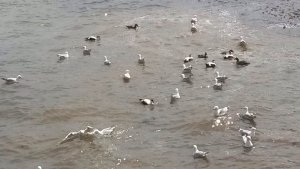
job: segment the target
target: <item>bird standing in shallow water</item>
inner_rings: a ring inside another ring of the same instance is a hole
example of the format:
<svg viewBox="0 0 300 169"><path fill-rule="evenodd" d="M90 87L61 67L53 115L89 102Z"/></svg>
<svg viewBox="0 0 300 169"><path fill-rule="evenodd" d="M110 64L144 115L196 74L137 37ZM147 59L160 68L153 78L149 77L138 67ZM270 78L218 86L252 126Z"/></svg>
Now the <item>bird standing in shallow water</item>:
<svg viewBox="0 0 300 169"><path fill-rule="evenodd" d="M229 77L224 76L226 75L220 76L220 75L218 71L216 71L217 77L216 77L219 83L220 82L225 83L225 80Z"/></svg>
<svg viewBox="0 0 300 169"><path fill-rule="evenodd" d="M191 73L192 67L191 65L187 67L184 63L183 66L183 73Z"/></svg>
<svg viewBox="0 0 300 169"><path fill-rule="evenodd" d="M213 89L218 90L222 90L222 85L223 87L222 83L218 83L218 81L216 77L215 79L215 84L213 85Z"/></svg>
<svg viewBox="0 0 300 169"><path fill-rule="evenodd" d="M193 158L195 159L198 158L206 158L208 153L210 152L200 151L198 150L197 145L193 145L193 146L195 150L193 154Z"/></svg>
<svg viewBox="0 0 300 169"><path fill-rule="evenodd" d="M23 76L19 75L15 78L2 78L2 80L4 80L6 84L9 84L18 83L18 80L22 78L22 77Z"/></svg>

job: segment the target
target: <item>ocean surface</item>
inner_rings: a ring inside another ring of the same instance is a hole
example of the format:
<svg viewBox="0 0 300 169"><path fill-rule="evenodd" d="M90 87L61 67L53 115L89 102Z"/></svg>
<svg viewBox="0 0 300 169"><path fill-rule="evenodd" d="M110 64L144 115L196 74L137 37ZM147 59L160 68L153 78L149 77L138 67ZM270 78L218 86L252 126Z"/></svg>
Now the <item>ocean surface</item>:
<svg viewBox="0 0 300 169"><path fill-rule="evenodd" d="M23 76L19 83L8 85L1 81L0 86L0 169L33 168L40 166L44 169L194 169L202 168L215 169L225 168L235 169L300 169L300 91L299 87L300 71L300 0L122 0L0 0L0 41L0 77L15 77L19 74ZM91 142L78 139L64 144L58 144L69 132L82 130L88 125L100 129L113 126L117 127L111 137L100 137ZM250 151L245 151L238 129L254 126L258 129L252 140L255 147ZM182 82L181 76L183 59L190 54L195 58L190 63L193 67L192 83ZM250 61L250 65L242 68L236 67L235 61L224 61L220 52L233 49L238 58ZM215 105L221 107L230 106L228 114L219 126L213 126L216 119L213 115ZM213 89L215 70L229 77L220 92ZM238 118L237 113L245 113L245 106L249 106L249 111L256 114L255 124ZM193 159L193 144L197 144L200 150L209 151L208 159ZM139 98L153 98L156 103L154 107L144 106L139 103ZM194 14L198 15L197 33L192 34L190 21ZM176 87L182 97L174 104L170 104L170 95L175 92ZM237 46L241 35L248 44L248 50L243 51ZM70 58L59 63L56 54L69 51ZM84 38L91 35L101 35L101 40L97 42L85 42ZM132 77L129 83L123 83L122 76L128 68ZM205 63L214 59L217 65L216 69L205 69ZM83 56L82 51L83 44L92 50L91 56ZM143 67L137 63L139 53L145 57L146 63ZM138 31L127 30L125 25L140 24ZM199 59L196 55L208 52L208 60ZM104 65L104 56L108 56L113 65Z"/></svg>

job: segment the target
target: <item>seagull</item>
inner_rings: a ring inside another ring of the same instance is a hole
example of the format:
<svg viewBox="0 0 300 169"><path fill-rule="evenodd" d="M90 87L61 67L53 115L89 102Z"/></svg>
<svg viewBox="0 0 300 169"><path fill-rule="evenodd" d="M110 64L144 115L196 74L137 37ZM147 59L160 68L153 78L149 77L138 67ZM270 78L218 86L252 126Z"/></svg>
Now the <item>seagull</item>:
<svg viewBox="0 0 300 169"><path fill-rule="evenodd" d="M127 82L129 81L131 77L129 73L131 71L127 70L126 71L126 72L123 77L123 79L126 83Z"/></svg>
<svg viewBox="0 0 300 169"><path fill-rule="evenodd" d="M145 63L145 61L144 56L143 58L141 54L138 54L139 57L138 62L140 64L144 65Z"/></svg>
<svg viewBox="0 0 300 169"><path fill-rule="evenodd" d="M191 20L191 24L196 24L197 20L197 15L194 15Z"/></svg>
<svg viewBox="0 0 300 169"><path fill-rule="evenodd" d="M243 60L241 62L236 56L235 61L236 59L236 65L242 66L246 66L250 64L251 63Z"/></svg>
<svg viewBox="0 0 300 169"><path fill-rule="evenodd" d="M171 105L173 103L178 99L180 99L179 89L177 88L175 89L176 93L172 94L171 97L171 103L170 101Z"/></svg>
<svg viewBox="0 0 300 169"><path fill-rule="evenodd" d="M185 63L189 62L193 60L193 57L191 55L190 53L188 57L185 57L184 62Z"/></svg>
<svg viewBox="0 0 300 169"><path fill-rule="evenodd" d="M87 49L87 47L85 46L83 46L84 50L83 48L83 55L90 55L91 51L91 49Z"/></svg>
<svg viewBox="0 0 300 169"><path fill-rule="evenodd" d="M183 66L183 73L191 73L192 67L191 65L187 67L184 63Z"/></svg>
<svg viewBox="0 0 300 169"><path fill-rule="evenodd" d="M197 29L194 23L192 23L191 31L192 33L196 33L197 31Z"/></svg>
<svg viewBox="0 0 300 169"><path fill-rule="evenodd" d="M198 58L202 58L207 59L208 58L207 53L206 51L203 56L203 54L198 55Z"/></svg>
<svg viewBox="0 0 300 169"><path fill-rule="evenodd" d="M206 64L206 68L215 68L216 67L215 60L210 61L212 62L207 62Z"/></svg>
<svg viewBox="0 0 300 169"><path fill-rule="evenodd" d="M242 145L246 148L252 148L253 146L253 144L251 140L251 136L249 136L243 135L242 137L244 145Z"/></svg>
<svg viewBox="0 0 300 169"><path fill-rule="evenodd" d="M193 145L195 150L194 154L193 152L193 157L194 159L199 158L206 158L206 157L209 152L201 151L198 150L197 145Z"/></svg>
<svg viewBox="0 0 300 169"><path fill-rule="evenodd" d="M217 110L214 115L217 117L223 116L226 115L229 108L229 105L228 107L220 108L218 106L214 106L213 110Z"/></svg>
<svg viewBox="0 0 300 169"><path fill-rule="evenodd" d="M234 51L233 50L229 50L227 55L226 51L225 54L224 58L223 56L224 60L231 60L235 57L233 55Z"/></svg>
<svg viewBox="0 0 300 169"><path fill-rule="evenodd" d="M126 26L128 30L129 29L132 29L137 30L139 26L138 24L133 24L135 25L130 25Z"/></svg>
<svg viewBox="0 0 300 169"><path fill-rule="evenodd" d="M217 90L222 90L222 85L223 87L222 83L218 83L218 81L216 77L215 79L215 84L213 86L214 89Z"/></svg>
<svg viewBox="0 0 300 169"><path fill-rule="evenodd" d="M93 42L97 40L100 40L100 36L88 36L90 37L86 37L85 40L88 41L92 41Z"/></svg>
<svg viewBox="0 0 300 169"><path fill-rule="evenodd" d="M18 83L18 80L22 78L22 77L23 76L19 75L15 78L2 78L2 80L4 80L6 84L9 84Z"/></svg>
<svg viewBox="0 0 300 169"><path fill-rule="evenodd" d="M243 119L244 119L252 121L257 117L252 113L249 113L248 108L246 105L245 110L246 108L246 113L241 115L238 115Z"/></svg>
<svg viewBox="0 0 300 169"><path fill-rule="evenodd" d="M37 166L38 169L42 169L42 167L41 166Z"/></svg>
<svg viewBox="0 0 300 169"><path fill-rule="evenodd" d="M57 54L57 56L58 56L60 60L65 60L63 59L69 58L69 55L67 51L65 53L61 54Z"/></svg>
<svg viewBox="0 0 300 169"><path fill-rule="evenodd" d="M216 71L217 77L216 77L218 81L218 82L222 82L225 83L225 80L229 78L224 75L222 76L221 77L218 71Z"/></svg>
<svg viewBox="0 0 300 169"><path fill-rule="evenodd" d="M243 135L254 137L255 136L255 132L256 128L254 127L250 127L250 130L245 129L241 129L240 127L239 131L242 136L245 136Z"/></svg>
<svg viewBox="0 0 300 169"><path fill-rule="evenodd" d="M104 56L105 59L104 64L105 65L110 65L112 63L108 60L107 56Z"/></svg>
<svg viewBox="0 0 300 169"><path fill-rule="evenodd" d="M112 135L110 134L114 131L115 127L109 127L104 129L103 128L100 132L97 128L96 131L97 132L101 135L106 136Z"/></svg>
<svg viewBox="0 0 300 169"><path fill-rule="evenodd" d="M154 104L154 100L153 99L149 99L145 98L143 99L139 99L141 103L141 104L146 105L153 105Z"/></svg>

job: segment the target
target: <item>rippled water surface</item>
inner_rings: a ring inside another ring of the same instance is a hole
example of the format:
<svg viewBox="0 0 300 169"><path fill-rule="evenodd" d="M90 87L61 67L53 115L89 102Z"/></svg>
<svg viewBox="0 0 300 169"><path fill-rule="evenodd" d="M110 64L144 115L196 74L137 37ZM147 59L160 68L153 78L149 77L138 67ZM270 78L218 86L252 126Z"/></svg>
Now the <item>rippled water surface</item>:
<svg viewBox="0 0 300 169"><path fill-rule="evenodd" d="M6 169L25 168L35 168L39 165L46 169L119 168L163 168L185 168L189 169L204 168L216 169L223 168L255 168L259 169L282 168L300 168L300 136L299 132L300 92L298 83L300 78L300 3L296 0L268 0L264 2L257 0L187 0L163 1L157 0L143 1L121 0L87 1L73 0L13 0L0 2L1 23L0 28L0 67L1 77L23 75L20 83L9 85L0 83L0 168ZM76 140L63 144L58 144L69 132L83 129L88 125L100 129L112 126L117 126L112 137L100 137L91 142ZM245 151L242 146L242 139L237 129L252 125L257 126L257 134L253 139L255 148L250 151ZM221 91L215 91L212 87L214 83L215 70L205 68L205 63L213 59L217 62L217 70L229 77ZM183 59L190 54L194 55L192 83L182 82L181 77ZM238 57L252 62L248 67L237 68L234 61L224 61L220 52L233 49ZM212 108L216 105L222 107L230 105L228 116L220 126L212 127L215 119ZM243 113L245 105L249 107L249 111L256 114L255 125L238 119L237 113ZM209 151L208 160L196 159L192 157L194 144L198 145L199 149ZM190 20L194 13L198 15L198 32L193 35L190 31ZM145 97L154 98L156 105L151 107L141 105L138 99ZM84 38L90 35L101 35L101 41L93 43L84 42ZM237 46L241 35L249 45L248 51L243 51ZM181 97L175 104L170 104L170 95L175 92L178 87ZM69 52L70 58L57 63L57 53ZM129 83L124 83L122 77L126 69L130 70L132 78ZM82 45L92 49L92 56L82 56ZM140 25L139 31L127 30L124 26L136 23ZM146 61L145 67L137 64L138 53L142 54ZM111 67L103 64L105 54L112 61ZM208 60L198 59L197 55L206 52L209 56Z"/></svg>

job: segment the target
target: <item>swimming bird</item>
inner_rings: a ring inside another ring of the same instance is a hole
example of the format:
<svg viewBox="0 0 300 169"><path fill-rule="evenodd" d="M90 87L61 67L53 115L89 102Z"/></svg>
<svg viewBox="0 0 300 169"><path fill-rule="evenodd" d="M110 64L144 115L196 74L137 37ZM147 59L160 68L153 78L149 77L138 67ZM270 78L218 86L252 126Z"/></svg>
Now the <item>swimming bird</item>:
<svg viewBox="0 0 300 169"><path fill-rule="evenodd" d="M197 29L194 23L192 23L191 30L192 33L196 33L197 31Z"/></svg>
<svg viewBox="0 0 300 169"><path fill-rule="evenodd" d="M240 61L236 56L235 61L236 59L236 65L241 66L246 66L250 64L251 63L244 60Z"/></svg>
<svg viewBox="0 0 300 169"><path fill-rule="evenodd" d="M143 99L139 99L141 103L141 104L146 105L153 105L154 104L154 100L153 99L149 99L145 98Z"/></svg>
<svg viewBox="0 0 300 169"><path fill-rule="evenodd" d="M191 73L192 69L192 66L191 65L187 67L184 63L183 66L183 72L181 73Z"/></svg>
<svg viewBox="0 0 300 169"><path fill-rule="evenodd" d="M229 78L224 75L222 76L221 77L218 71L216 71L217 77L216 77L219 83L220 82L225 83L225 80Z"/></svg>
<svg viewBox="0 0 300 169"><path fill-rule="evenodd" d="M187 75L185 74L181 74L182 80L182 81L187 82L191 82L191 77L192 75L191 74Z"/></svg>
<svg viewBox="0 0 300 169"><path fill-rule="evenodd" d="M105 59L104 64L105 65L110 65L111 63L112 62L108 60L107 56L104 56Z"/></svg>
<svg viewBox="0 0 300 169"><path fill-rule="evenodd" d="M251 136L249 136L243 135L242 137L244 145L242 145L246 148L252 148L253 146L253 145L252 141Z"/></svg>
<svg viewBox="0 0 300 169"><path fill-rule="evenodd" d="M240 36L241 40L240 39L239 45L243 51L247 50L247 44L245 40L244 41L243 36Z"/></svg>
<svg viewBox="0 0 300 169"><path fill-rule="evenodd" d="M91 51L91 49L87 49L87 47L85 46L83 46L84 50L83 48L83 55L90 55Z"/></svg>
<svg viewBox="0 0 300 169"><path fill-rule="evenodd" d="M231 60L235 57L233 55L234 51L233 50L229 50L227 55L226 51L225 54L224 58L223 56L224 60Z"/></svg>
<svg viewBox="0 0 300 169"><path fill-rule="evenodd" d="M86 37L85 40L88 41L95 42L96 40L100 40L100 36L88 36L90 37Z"/></svg>
<svg viewBox="0 0 300 169"><path fill-rule="evenodd" d="M207 59L208 58L207 53L206 51L203 56L203 54L198 55L198 58L202 58Z"/></svg>
<svg viewBox="0 0 300 169"><path fill-rule="evenodd" d="M15 78L2 78L2 80L4 80L6 84L9 84L18 83L18 80L22 78L22 77L23 76L19 75Z"/></svg>
<svg viewBox="0 0 300 169"><path fill-rule="evenodd" d="M126 83L127 82L129 81L131 77L129 73L131 71L127 70L126 69L126 73L123 75L123 79Z"/></svg>
<svg viewBox="0 0 300 169"><path fill-rule="evenodd" d="M222 85L223 87L222 83L218 83L218 81L216 77L215 79L215 84L213 85L213 89L218 90L222 90Z"/></svg>
<svg viewBox="0 0 300 169"><path fill-rule="evenodd" d="M245 129L241 129L240 127L239 131L242 136L244 135L254 137L255 136L255 132L256 128L254 127L249 127L250 130Z"/></svg>
<svg viewBox="0 0 300 169"><path fill-rule="evenodd" d="M200 151L198 150L197 145L193 145L193 146L195 150L193 154L193 158L195 159L198 158L206 158L208 153L210 152Z"/></svg>
<svg viewBox="0 0 300 169"><path fill-rule="evenodd" d="M206 64L206 68L215 68L216 66L215 60L210 61L212 62L207 62Z"/></svg>
<svg viewBox="0 0 300 169"><path fill-rule="evenodd" d="M67 51L65 53L61 54L57 54L57 55L59 58L59 60L63 60L70 57L69 56L69 55Z"/></svg>
<svg viewBox="0 0 300 169"><path fill-rule="evenodd" d="M135 25L130 25L126 26L128 30L129 29L132 29L137 30L139 26L138 24L133 24Z"/></svg>
<svg viewBox="0 0 300 169"><path fill-rule="evenodd" d="M226 115L229 108L229 106L222 108L217 107L219 106L214 106L213 110L218 110L213 114L217 117L218 117Z"/></svg>
<svg viewBox="0 0 300 169"><path fill-rule="evenodd" d="M189 62L193 60L193 58L191 54L190 53L188 57L185 57L184 62L185 63Z"/></svg>
<svg viewBox="0 0 300 169"><path fill-rule="evenodd" d="M247 107L243 107L246 109L246 113L244 114L239 114L239 116L243 119L244 119L252 121L257 117L252 113L249 113L248 107L246 106Z"/></svg>
<svg viewBox="0 0 300 169"><path fill-rule="evenodd" d="M143 58L141 54L138 54L139 57L138 62L140 64L144 65L145 63L145 61L144 56Z"/></svg>
<svg viewBox="0 0 300 169"><path fill-rule="evenodd" d="M197 20L197 15L194 15L191 19L191 24L196 24Z"/></svg>
<svg viewBox="0 0 300 169"><path fill-rule="evenodd" d="M171 97L171 103L170 101L171 105L173 103L178 99L180 99L179 89L177 88L175 89L176 93L172 94Z"/></svg>

